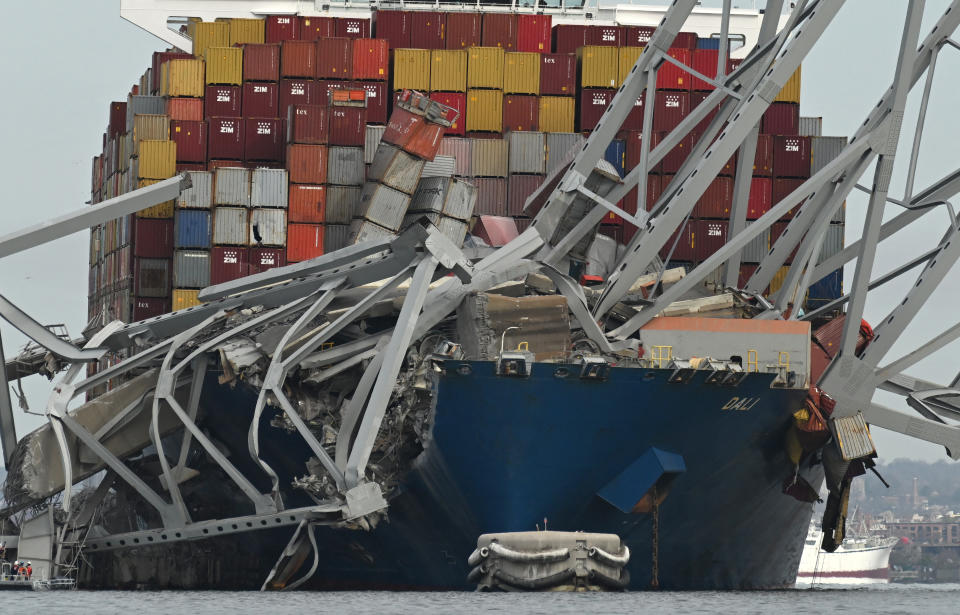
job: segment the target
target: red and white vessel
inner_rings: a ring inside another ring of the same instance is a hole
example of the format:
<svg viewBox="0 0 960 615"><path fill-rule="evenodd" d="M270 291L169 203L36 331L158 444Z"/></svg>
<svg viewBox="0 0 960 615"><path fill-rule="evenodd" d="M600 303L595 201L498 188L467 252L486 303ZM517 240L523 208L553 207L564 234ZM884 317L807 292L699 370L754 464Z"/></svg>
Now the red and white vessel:
<svg viewBox="0 0 960 615"><path fill-rule="evenodd" d="M867 537L846 539L836 551L831 554L820 549L823 533L819 527L812 525L805 541L798 571L796 584L800 586L817 585L859 585L889 583L889 559L893 546L898 542L896 538Z"/></svg>

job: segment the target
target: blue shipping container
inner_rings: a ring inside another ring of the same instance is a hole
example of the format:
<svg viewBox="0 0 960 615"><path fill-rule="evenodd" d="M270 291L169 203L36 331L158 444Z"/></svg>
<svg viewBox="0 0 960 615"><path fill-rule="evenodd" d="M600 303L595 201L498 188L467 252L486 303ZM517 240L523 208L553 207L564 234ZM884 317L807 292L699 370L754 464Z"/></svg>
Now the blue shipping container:
<svg viewBox="0 0 960 615"><path fill-rule="evenodd" d="M185 209L175 211L175 248L211 248L211 215L209 211Z"/></svg>
<svg viewBox="0 0 960 615"><path fill-rule="evenodd" d="M819 308L833 300L840 298L843 294L842 286L843 278L843 269L838 269L812 284L809 288L807 302L807 311Z"/></svg>
<svg viewBox="0 0 960 615"><path fill-rule="evenodd" d="M719 50L720 38L698 38L697 43L697 49L710 49Z"/></svg>
<svg viewBox="0 0 960 615"><path fill-rule="evenodd" d="M622 140L613 140L608 147L604 156L605 160L611 163L616 169L620 177L623 178L625 166L625 156L626 142Z"/></svg>

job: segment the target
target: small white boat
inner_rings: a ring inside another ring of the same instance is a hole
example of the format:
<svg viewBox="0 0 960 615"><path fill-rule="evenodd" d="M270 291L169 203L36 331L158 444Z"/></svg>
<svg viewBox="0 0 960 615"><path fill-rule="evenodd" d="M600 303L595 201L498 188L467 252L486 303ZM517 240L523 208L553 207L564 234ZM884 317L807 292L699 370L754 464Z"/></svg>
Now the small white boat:
<svg viewBox="0 0 960 615"><path fill-rule="evenodd" d="M897 538L863 537L852 537L844 540L834 553L823 552L820 547L823 535L822 529L811 524L803 549L796 581L798 586L821 585L857 585L889 583L889 560L892 549L897 543Z"/></svg>

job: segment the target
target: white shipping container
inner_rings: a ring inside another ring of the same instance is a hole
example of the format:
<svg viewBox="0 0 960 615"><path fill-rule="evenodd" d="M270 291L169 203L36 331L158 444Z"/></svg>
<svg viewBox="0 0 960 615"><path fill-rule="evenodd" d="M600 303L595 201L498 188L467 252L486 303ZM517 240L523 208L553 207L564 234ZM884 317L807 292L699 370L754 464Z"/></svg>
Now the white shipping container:
<svg viewBox="0 0 960 615"><path fill-rule="evenodd" d="M369 165L373 163L376 152L386 128L386 126L378 125L368 125L366 126L364 150L364 163Z"/></svg>
<svg viewBox="0 0 960 615"><path fill-rule="evenodd" d="M331 185L362 186L365 180L366 168L364 164L364 155L363 148L357 147L330 146L328 150L328 160L327 183Z"/></svg>
<svg viewBox="0 0 960 615"><path fill-rule="evenodd" d="M346 225L324 224L324 235L323 244L325 253L329 253L340 249L348 245L350 226Z"/></svg>
<svg viewBox="0 0 960 615"><path fill-rule="evenodd" d="M507 140L509 144L509 173L528 174L544 174L546 170L546 162L545 158L546 146L545 135L541 132L515 131L509 133Z"/></svg>
<svg viewBox="0 0 960 615"><path fill-rule="evenodd" d="M472 140L467 138L449 137L443 137L441 141L440 147L438 151L438 155L454 157L455 163L454 175L463 177L467 177L471 176L471 166Z"/></svg>
<svg viewBox="0 0 960 615"><path fill-rule="evenodd" d="M411 202L410 212L418 212L442 214L452 218L468 221L473 213L477 199L477 188L473 185L464 181L451 178L423 178L420 182Z"/></svg>
<svg viewBox="0 0 960 615"><path fill-rule="evenodd" d="M192 187L182 192L177 200L177 206L181 208L186 208L209 209L212 205L212 194L213 174L208 171L191 171L187 173L190 178L192 183Z"/></svg>
<svg viewBox="0 0 960 615"><path fill-rule="evenodd" d="M377 182L407 194L412 194L415 190L421 176L425 161L415 157L395 146L382 142L378 148L374 163L370 166L367 178L369 182Z"/></svg>
<svg viewBox="0 0 960 615"><path fill-rule="evenodd" d="M250 191L251 187L250 180L251 174L250 169L235 167L222 167L215 170L215 192L214 201L215 205L232 205L246 207L250 207Z"/></svg>
<svg viewBox="0 0 960 615"><path fill-rule="evenodd" d="M584 136L578 133L548 133L546 137L546 173L549 174L558 168L574 155L582 146L586 139Z"/></svg>
<svg viewBox="0 0 960 615"><path fill-rule="evenodd" d="M202 250L176 250L174 257L174 287L191 289L196 288L203 288L210 285L210 256L208 251Z"/></svg>
<svg viewBox="0 0 960 615"><path fill-rule="evenodd" d="M348 244L354 244L372 240L389 239L395 237L396 233L388 229L382 227L370 221L362 219L354 219L349 227Z"/></svg>
<svg viewBox="0 0 960 615"><path fill-rule="evenodd" d="M400 229L411 200L409 195L384 185L368 182L364 187L361 197L357 214L360 217L392 231L396 231Z"/></svg>
<svg viewBox="0 0 960 615"><path fill-rule="evenodd" d="M282 209L255 209L250 212L250 230L249 237L250 245L274 247L284 247L286 242L287 212Z"/></svg>
<svg viewBox="0 0 960 615"><path fill-rule="evenodd" d="M227 207L215 207L214 212L214 220L213 241L214 245L237 246L247 245L249 232L248 212L245 208Z"/></svg>
<svg viewBox="0 0 960 615"><path fill-rule="evenodd" d="M817 263L819 264L842 251L844 247L845 224L831 224L826 230Z"/></svg>
<svg viewBox="0 0 960 615"><path fill-rule="evenodd" d="M505 139L471 139L471 176L478 177L507 177L508 173L509 145Z"/></svg>
<svg viewBox="0 0 960 615"><path fill-rule="evenodd" d="M429 161L425 163L423 170L421 174L421 178L441 177L446 178L453 177L456 173L456 159L452 156L437 155L433 161Z"/></svg>
<svg viewBox="0 0 960 615"><path fill-rule="evenodd" d="M770 229L766 228L760 235L749 242L743 249L740 260L744 263L760 263L769 252L770 234ZM754 222L747 222L748 228Z"/></svg>
<svg viewBox="0 0 960 615"><path fill-rule="evenodd" d="M349 225L354 216L354 211L358 209L362 188L353 186L332 186L326 186L325 224L336 224Z"/></svg>
<svg viewBox="0 0 960 615"><path fill-rule="evenodd" d="M288 208L288 172L284 169L276 169L258 168L253 170L251 177L251 187L250 206L256 208Z"/></svg>

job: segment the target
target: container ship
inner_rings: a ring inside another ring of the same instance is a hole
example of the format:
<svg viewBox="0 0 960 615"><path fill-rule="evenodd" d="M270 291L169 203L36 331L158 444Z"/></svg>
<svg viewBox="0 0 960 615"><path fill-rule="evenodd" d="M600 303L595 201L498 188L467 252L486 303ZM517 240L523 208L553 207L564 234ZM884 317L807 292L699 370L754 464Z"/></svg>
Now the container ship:
<svg viewBox="0 0 960 615"><path fill-rule="evenodd" d="M530 236L546 195L595 129L656 31L665 7L523 8L502 5L308 8L280 14L253 14L242 1L176 24L164 37L186 37L193 46L157 52L127 96L110 103L107 128L92 167L92 205L187 175L190 184L177 197L91 228L88 338L107 347L121 337L138 347L111 351L88 367L76 418L117 460L47 426L23 438L14 453L5 492L10 509L23 509L107 468L101 487L74 493L73 514L46 566L77 574L82 587L468 589L466 559L480 534L543 528L617 533L634 553L622 587L688 589L792 587L823 471L830 399L813 385L837 351L842 330L829 312L815 322L750 319L759 312L753 299L725 289L722 270L640 329L632 344L602 349L584 333L588 319L559 290L572 278L585 304L600 300L602 283L637 232L638 200L651 212L720 108L715 108L647 174L645 199L632 190L617 203L632 219L606 212L583 254L561 261L562 273L523 271L466 297L424 331L414 330L383 402L379 435L371 439L355 490L375 484L378 493L342 497L353 458L348 446L365 434L350 405L371 387L368 366L392 361L384 346L405 332L398 322L414 295L441 310L447 278L408 269L319 301L315 311L281 292L322 276L372 241L399 254L406 238L426 224L472 257L472 265L443 265L461 275ZM763 13L735 10L729 43L721 43L718 12L697 8L689 22L698 29L677 33L657 74L649 145L643 146L644 97L638 97L589 182L604 195L711 95L717 84L697 77L733 72L755 43ZM821 120L800 114L801 73L798 67L760 119L745 218L756 220L840 155L847 138L821 135ZM641 303L675 284L727 242L736 170L744 161L730 158L661 253L662 271L639 278L630 292ZM739 287L744 287L793 216L796 206L743 249ZM842 268L814 281L793 310L817 310L842 296ZM156 380L185 355L171 353L162 366L118 373L139 357L172 347L189 354L189 369ZM830 220L819 261L825 262L844 248L844 207ZM364 317L341 327L338 319L361 302L361 287L372 296ZM273 367L291 351L298 364L268 390ZM329 502L358 507L362 514L327 519ZM776 294L790 269L785 265L762 294ZM329 325L334 333L313 348L303 341ZM226 322L243 334L213 347ZM40 451L58 449L73 457L39 463ZM181 424L159 400L179 399ZM355 358L341 365L330 362L341 348ZM620 307L620 323L637 311L627 303ZM146 4L124 3L127 18Z"/></svg>

